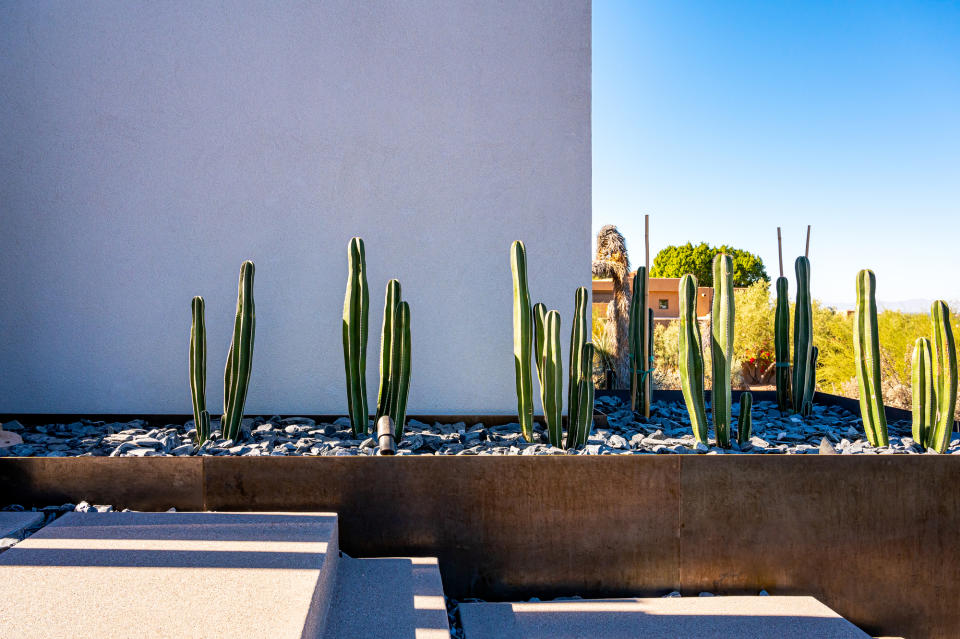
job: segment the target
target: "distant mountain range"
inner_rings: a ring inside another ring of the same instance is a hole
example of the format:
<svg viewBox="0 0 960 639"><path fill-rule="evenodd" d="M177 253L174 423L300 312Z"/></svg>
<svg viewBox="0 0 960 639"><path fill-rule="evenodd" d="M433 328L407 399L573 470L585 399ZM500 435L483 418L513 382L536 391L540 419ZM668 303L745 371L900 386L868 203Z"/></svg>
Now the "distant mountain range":
<svg viewBox="0 0 960 639"><path fill-rule="evenodd" d="M886 301L880 300L877 302L878 310L893 310L908 313L929 313L932 304L934 300L930 299L908 299L910 300L892 301ZM838 303L834 302L824 302L823 305L840 310L853 310L855 307L855 301ZM952 305L951 300L946 301Z"/></svg>

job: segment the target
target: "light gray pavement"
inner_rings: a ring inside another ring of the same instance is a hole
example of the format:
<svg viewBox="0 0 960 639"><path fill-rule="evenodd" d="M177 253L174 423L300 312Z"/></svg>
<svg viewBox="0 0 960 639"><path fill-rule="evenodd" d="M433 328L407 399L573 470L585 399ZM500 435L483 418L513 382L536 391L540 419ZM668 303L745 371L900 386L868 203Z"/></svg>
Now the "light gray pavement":
<svg viewBox="0 0 960 639"><path fill-rule="evenodd" d="M0 637L94 639L129 638L266 638L273 639L322 637L339 557L336 514L326 513L69 513L0 555L0 582L8 585L0 602Z"/></svg>
<svg viewBox="0 0 960 639"><path fill-rule="evenodd" d="M340 559L337 583L325 639L449 639L449 629L442 584L436 558L398 558L352 559L344 557Z"/></svg>
<svg viewBox="0 0 960 639"><path fill-rule="evenodd" d="M869 636L812 597L750 596L718 596L603 600L582 600L524 603L488 603L462 604L459 608L466 639L636 639L731 639L869 639Z"/></svg>
<svg viewBox="0 0 960 639"><path fill-rule="evenodd" d="M43 521L44 517L43 513L33 512L5 512L0 512L0 539L5 540L9 539L18 540L23 539L25 530L38 525Z"/></svg>

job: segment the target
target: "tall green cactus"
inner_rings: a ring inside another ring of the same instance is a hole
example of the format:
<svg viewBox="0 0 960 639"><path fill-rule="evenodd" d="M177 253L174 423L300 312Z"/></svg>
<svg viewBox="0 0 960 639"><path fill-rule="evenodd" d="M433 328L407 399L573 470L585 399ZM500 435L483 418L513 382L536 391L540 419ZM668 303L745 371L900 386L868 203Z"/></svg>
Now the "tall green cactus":
<svg viewBox="0 0 960 639"><path fill-rule="evenodd" d="M361 238L355 237L350 240L348 247L348 277L343 308L342 335L349 415L355 437L365 435L368 430L368 411L366 381L366 353L368 333L369 293L367 285L364 244Z"/></svg>
<svg viewBox="0 0 960 639"><path fill-rule="evenodd" d="M743 391L740 397L738 422L737 431L737 439L738 445L742 446L749 442L752 432L752 393L748 391Z"/></svg>
<svg viewBox="0 0 960 639"><path fill-rule="evenodd" d="M634 276L630 306L628 330L628 342L631 366L630 385L631 410L644 412L648 402L646 395L646 379L648 372L647 339L648 329L647 325L648 315L648 281L646 267L640 266Z"/></svg>
<svg viewBox="0 0 960 639"><path fill-rule="evenodd" d="M937 420L930 446L941 453L945 452L949 444L957 403L958 383L957 354L951 324L950 310L945 301L937 300L932 305L931 314L933 325L933 346L936 352L937 370L936 386Z"/></svg>
<svg viewBox="0 0 960 639"><path fill-rule="evenodd" d="M545 341L544 354L542 366L543 382L541 389L541 397L546 425L550 444L557 447L562 445L563 372L560 342L560 315L558 311L553 310L546 312L545 325Z"/></svg>
<svg viewBox="0 0 960 639"><path fill-rule="evenodd" d="M402 437L406 416L406 409L409 390L411 363L411 332L409 303L401 300L397 305L394 315L391 345L390 385L389 414L395 423L395 438L398 442Z"/></svg>
<svg viewBox="0 0 960 639"><path fill-rule="evenodd" d="M581 355L579 359L580 371L578 376L577 387L578 397L576 414L571 412L569 416L569 429L574 432L575 437L572 441L569 432L567 440L567 448L578 447L585 445L593 427L593 413L595 389L593 379L593 364L594 346L590 341L581 346Z"/></svg>
<svg viewBox="0 0 960 639"><path fill-rule="evenodd" d="M788 279L780 276L776 281L775 333L776 387L778 408L781 412L789 410L792 406L791 389L790 358L790 347L789 343L790 323L788 288Z"/></svg>
<svg viewBox="0 0 960 639"><path fill-rule="evenodd" d="M255 329L255 310L253 294L254 272L254 263L246 260L242 265L239 278L237 308L232 339L225 368L224 383L224 412L221 423L222 436L227 439L235 439L239 436L251 371Z"/></svg>
<svg viewBox="0 0 960 639"><path fill-rule="evenodd" d="M708 439L707 420L704 399L704 371L701 336L696 312L697 302L697 278L688 273L681 278L679 288L680 333L679 338L679 365L681 388L691 422L693 433L697 441L706 444Z"/></svg>
<svg viewBox="0 0 960 639"><path fill-rule="evenodd" d="M203 297L195 296L191 302L192 320L190 339L189 373L194 420L196 426L195 441L198 446L210 438L210 420L205 401L206 373L206 341L204 311L205 306Z"/></svg>
<svg viewBox="0 0 960 639"><path fill-rule="evenodd" d="M399 282L394 279L388 282L385 296L384 317L381 333L380 382L375 423L384 415L388 415L393 419L396 439L401 440L405 421L410 373L410 335L409 304L401 299L401 287Z"/></svg>
<svg viewBox="0 0 960 639"><path fill-rule="evenodd" d="M912 356L912 373L911 377L912 399L912 436L917 445L921 446L924 450L932 445L937 422L937 409L933 361L931 343L929 339L922 337L916 340Z"/></svg>
<svg viewBox="0 0 960 639"><path fill-rule="evenodd" d="M717 445L723 448L730 447L731 413L732 398L731 385L731 368L735 328L735 319L733 289L733 264L731 255L719 254L713 259L713 269L714 291L711 316L711 342L713 387L712 392L712 413Z"/></svg>
<svg viewBox="0 0 960 639"><path fill-rule="evenodd" d="M401 286L399 281L395 279L388 280L386 287L381 336L379 369L380 377L377 402L377 407L374 421L375 425L382 416L390 414L390 389L392 354L392 340L395 333L395 323L397 307L401 299Z"/></svg>
<svg viewBox="0 0 960 639"><path fill-rule="evenodd" d="M803 406L803 401L810 381L813 345L812 340L812 300L810 292L810 262L805 256L801 256L796 259L795 266L797 285L794 319L793 351L794 357L792 387L793 412L801 413Z"/></svg>
<svg viewBox="0 0 960 639"><path fill-rule="evenodd" d="M514 241L511 246L511 268L513 276L513 315L515 368L518 414L522 435L527 442L533 442L533 408L532 379L530 363L533 338L532 315L527 279L525 246L522 241Z"/></svg>
<svg viewBox="0 0 960 639"><path fill-rule="evenodd" d="M581 359L583 355L583 347L587 342L587 337L592 328L588 318L589 299L586 287L578 287L575 292L575 307L574 316L571 328L569 360L568 391L567 395L568 425L567 448L574 446L577 438L576 433L575 422L580 416L580 384L583 374ZM592 377L592 356L590 375ZM589 409L592 415L592 404Z"/></svg>
<svg viewBox="0 0 960 639"><path fill-rule="evenodd" d="M858 273L856 286L857 300L853 326L856 363L856 375L858 383L862 419L867 438L873 446L885 446L889 444L886 420L882 396L879 342L877 323L876 288L876 280L873 271L865 269Z"/></svg>

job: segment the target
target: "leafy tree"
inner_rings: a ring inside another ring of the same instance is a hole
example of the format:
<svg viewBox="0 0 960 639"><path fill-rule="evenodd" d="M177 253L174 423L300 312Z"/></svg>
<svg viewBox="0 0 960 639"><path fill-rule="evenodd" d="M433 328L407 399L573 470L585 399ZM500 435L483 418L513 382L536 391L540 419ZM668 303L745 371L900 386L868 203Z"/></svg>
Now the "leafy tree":
<svg viewBox="0 0 960 639"><path fill-rule="evenodd" d="M681 277L689 272L695 275L700 286L712 286L712 260L717 254L724 253L732 256L734 269L734 287L746 287L759 281L770 281L761 258L747 251L728 246L712 247L705 243L701 243L695 246L689 242L682 246L669 246L661 250L654 259L650 273L650 277Z"/></svg>

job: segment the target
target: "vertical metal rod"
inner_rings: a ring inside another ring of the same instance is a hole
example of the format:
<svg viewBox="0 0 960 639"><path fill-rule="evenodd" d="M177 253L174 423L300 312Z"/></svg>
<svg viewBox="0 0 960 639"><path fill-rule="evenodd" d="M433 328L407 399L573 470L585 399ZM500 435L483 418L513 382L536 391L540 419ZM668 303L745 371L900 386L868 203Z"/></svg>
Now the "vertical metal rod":
<svg viewBox="0 0 960 639"><path fill-rule="evenodd" d="M811 225L808 225L807 230L806 238L805 257L809 258L810 236L811 229Z"/></svg>
<svg viewBox="0 0 960 639"><path fill-rule="evenodd" d="M784 276L783 260L782 253L782 247L781 228L777 227L778 248L779 262L779 267L780 277Z"/></svg>
<svg viewBox="0 0 960 639"><path fill-rule="evenodd" d="M396 455L396 445L394 433L394 423L392 419L389 415L383 415L377 422L377 437L379 448L378 455Z"/></svg>

